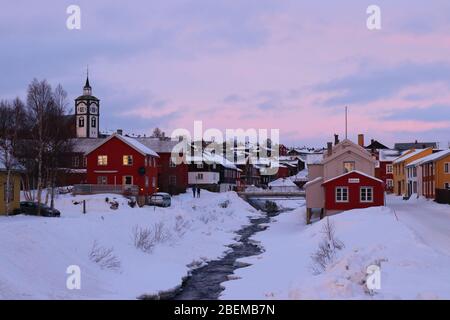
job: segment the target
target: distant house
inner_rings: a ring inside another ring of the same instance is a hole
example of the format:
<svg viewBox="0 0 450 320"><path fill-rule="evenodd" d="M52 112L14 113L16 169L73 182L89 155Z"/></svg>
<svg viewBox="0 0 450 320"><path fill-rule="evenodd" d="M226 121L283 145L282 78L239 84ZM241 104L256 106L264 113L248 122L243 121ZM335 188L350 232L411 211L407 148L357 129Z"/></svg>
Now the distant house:
<svg viewBox="0 0 450 320"><path fill-rule="evenodd" d="M379 163L378 168L376 168L376 172L375 176L383 181L385 185L385 191L389 193L394 193L394 184L393 165L393 161L400 156L400 152L398 150L388 149L384 149L379 151L379 155L378 159Z"/></svg>
<svg viewBox="0 0 450 320"><path fill-rule="evenodd" d="M308 165L308 176L309 180L304 187L306 191L306 203L309 219L313 209L319 209L326 214L332 214L345 210L375 206L379 206L384 204L384 184L382 180L378 179L374 176L376 160L372 156L364 147L358 145L347 139L340 142L336 136L334 148L331 142L328 143L326 152L323 159L320 163Z"/></svg>
<svg viewBox="0 0 450 320"><path fill-rule="evenodd" d="M416 140L415 142L399 143L395 143L394 145L394 149L398 150L401 152L406 151L412 149L425 149L430 148L434 149L438 147L436 142L420 142Z"/></svg>
<svg viewBox="0 0 450 320"><path fill-rule="evenodd" d="M414 180L416 179L407 179L408 177L407 166L411 163L428 155L432 154L433 150L431 147L424 149L412 149L405 151L397 158L393 162L393 172L394 184L394 193L397 195L410 196L417 188L417 184L415 187Z"/></svg>
<svg viewBox="0 0 450 320"><path fill-rule="evenodd" d="M367 151L371 153L372 157L376 160L375 169L375 177L382 180L384 184L386 192L391 193L393 192L393 168L392 161L400 155L400 151L393 149L391 149L377 140L371 139L371 143L365 146L364 138L364 134L358 134L358 145L364 147Z"/></svg>
<svg viewBox="0 0 450 320"><path fill-rule="evenodd" d="M241 187L240 180L240 174L242 170L238 168L235 164L224 157L220 155L206 151L202 151L200 155L196 155L195 153L191 153L191 155L187 155L186 159L188 164L188 182L189 186L195 186L215 192L224 192L238 189Z"/></svg>
<svg viewBox="0 0 450 320"><path fill-rule="evenodd" d="M188 164L184 163L178 163L172 154L173 149L177 145L178 141L169 140L165 140L157 138L141 137L135 139L144 145L158 153L159 157L157 160L158 174L158 191L173 194L185 193L188 186ZM180 154L175 156L182 158L184 154Z"/></svg>
<svg viewBox="0 0 450 320"><path fill-rule="evenodd" d="M12 163L12 170L11 170L9 187L7 183L7 172L5 163L4 159L3 150L0 150L0 215L7 215L6 201L9 188L9 194L10 214L15 209L19 208L20 202L20 184L21 178L20 174L23 168L17 163Z"/></svg>
<svg viewBox="0 0 450 320"><path fill-rule="evenodd" d="M450 149L441 151L438 151L414 161L410 163L406 166L407 172L408 190L411 190L411 193L416 193L417 195L432 199L436 199L436 189L450 189Z"/></svg>
<svg viewBox="0 0 450 320"><path fill-rule="evenodd" d="M288 192L295 192L300 190L298 186L289 178L280 178L278 179L273 181L269 183L269 188L271 191Z"/></svg>
<svg viewBox="0 0 450 320"><path fill-rule="evenodd" d="M157 162L158 154L133 138L123 136L117 133L115 133L86 152L87 164L87 184L94 186L92 190L105 191L118 191L135 195L144 196L150 195L157 191Z"/></svg>

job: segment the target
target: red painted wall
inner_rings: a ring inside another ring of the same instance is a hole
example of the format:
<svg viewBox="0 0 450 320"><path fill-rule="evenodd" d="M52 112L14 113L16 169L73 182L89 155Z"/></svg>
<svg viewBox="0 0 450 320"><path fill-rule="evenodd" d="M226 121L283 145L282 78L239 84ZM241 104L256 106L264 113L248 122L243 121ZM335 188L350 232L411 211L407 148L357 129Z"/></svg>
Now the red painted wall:
<svg viewBox="0 0 450 320"><path fill-rule="evenodd" d="M169 163L171 157L171 153L159 153L160 158L157 159L158 167L158 182L159 190L157 191L168 192L174 194L185 192L188 186L188 165L184 163L180 164L175 167L170 167ZM176 183L175 188L169 184L170 180L170 176L176 176Z"/></svg>
<svg viewBox="0 0 450 320"><path fill-rule="evenodd" d="M365 208L375 206L384 206L384 184L379 181L371 179L355 172L349 174L323 184L325 192L325 210L349 210L359 208ZM348 187L349 197L349 202L344 203L336 202L335 199L335 191L336 187ZM369 203L360 202L360 187L373 187L373 202ZM360 179L360 183L349 183L348 180L354 178Z"/></svg>
<svg viewBox="0 0 450 320"><path fill-rule="evenodd" d="M289 168L285 167L279 167L278 170L277 174L277 178L284 178L289 177Z"/></svg>
<svg viewBox="0 0 450 320"><path fill-rule="evenodd" d="M152 161L148 161L148 166L145 167L145 157L140 153L117 138L114 137L87 155L87 184L97 184L97 176L106 176L108 180L107 184L118 185L122 185L123 176L133 176L133 184L139 186L139 195L149 195L157 191L157 168ZM108 155L108 164L105 166L99 166L97 160L99 155ZM123 155L133 155L133 165L129 166L123 165ZM139 168L146 167L146 174L142 176L138 173ZM149 176L149 186L145 187L145 176ZM114 173L100 173L95 171L118 171ZM153 188L152 181L154 177L156 185Z"/></svg>
<svg viewBox="0 0 450 320"><path fill-rule="evenodd" d="M386 168L388 164L392 165L392 162L390 162L382 161L381 163L380 161L380 166L377 171L376 169L375 176L377 178L383 180L385 187L386 192L392 193L394 192L393 187L389 188L387 184L387 179L389 179L393 180L393 174L391 173L388 174L386 170Z"/></svg>

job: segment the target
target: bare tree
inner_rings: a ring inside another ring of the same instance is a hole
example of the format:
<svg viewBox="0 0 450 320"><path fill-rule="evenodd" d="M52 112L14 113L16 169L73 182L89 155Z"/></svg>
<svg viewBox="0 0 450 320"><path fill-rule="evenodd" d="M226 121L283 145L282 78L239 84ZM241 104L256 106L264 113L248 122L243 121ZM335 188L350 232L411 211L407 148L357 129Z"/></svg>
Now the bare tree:
<svg viewBox="0 0 450 320"><path fill-rule="evenodd" d="M46 143L45 139L46 135L50 128L50 124L45 121L45 114L53 106L53 95L51 85L45 80L39 81L35 78L28 87L27 100L27 105L30 117L34 124L33 133L33 142L36 148L37 155L36 159L37 169L37 185L36 183L37 194L38 210L37 214L40 215L40 211L42 200L43 178L43 162Z"/></svg>
<svg viewBox="0 0 450 320"><path fill-rule="evenodd" d="M5 195L6 213L7 215L11 213L10 203L11 203L14 182L12 180L12 176L13 170L18 169L19 164L14 155L16 153L16 149L19 132L23 123L24 115L24 104L18 97L11 102L9 101L0 101L0 168L3 166L6 173Z"/></svg>

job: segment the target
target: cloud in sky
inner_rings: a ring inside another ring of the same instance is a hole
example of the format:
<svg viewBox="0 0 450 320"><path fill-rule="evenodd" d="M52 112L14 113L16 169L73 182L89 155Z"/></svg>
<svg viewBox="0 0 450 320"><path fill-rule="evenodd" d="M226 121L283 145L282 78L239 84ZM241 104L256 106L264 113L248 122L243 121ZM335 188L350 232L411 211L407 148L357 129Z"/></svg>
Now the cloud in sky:
<svg viewBox="0 0 450 320"><path fill-rule="evenodd" d="M450 2L443 0L419 3L403 0L393 1L379 0L383 20L382 31L370 32L365 27L367 5L356 0L348 0L330 3L290 0L207 1L203 0L134 1L129 4L119 1L77 1L82 11L82 30L70 31L65 28L66 8L71 1L48 1L33 2L18 0L4 3L0 12L0 68L7 76L0 79L0 98L25 97L26 87L33 77L46 78L53 84L62 83L72 99L79 95L84 81L85 67L89 65L94 94L100 98L104 129L122 129L149 134L156 125L169 132L177 127L190 128L194 120L204 120L204 127L231 128L280 128L283 142L303 145L305 143L324 144L334 132L343 132L343 105L350 105L351 120L350 135L355 137L358 131L391 144L399 138L412 140L434 136L441 140L449 139L448 111L450 72Z"/></svg>

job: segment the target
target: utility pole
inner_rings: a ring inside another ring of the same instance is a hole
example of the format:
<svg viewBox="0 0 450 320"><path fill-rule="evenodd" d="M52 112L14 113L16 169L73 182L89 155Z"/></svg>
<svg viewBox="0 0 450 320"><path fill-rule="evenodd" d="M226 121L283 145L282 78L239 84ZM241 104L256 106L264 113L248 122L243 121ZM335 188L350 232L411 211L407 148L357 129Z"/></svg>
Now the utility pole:
<svg viewBox="0 0 450 320"><path fill-rule="evenodd" d="M349 107L345 106L345 139L349 138L348 137L348 108Z"/></svg>

